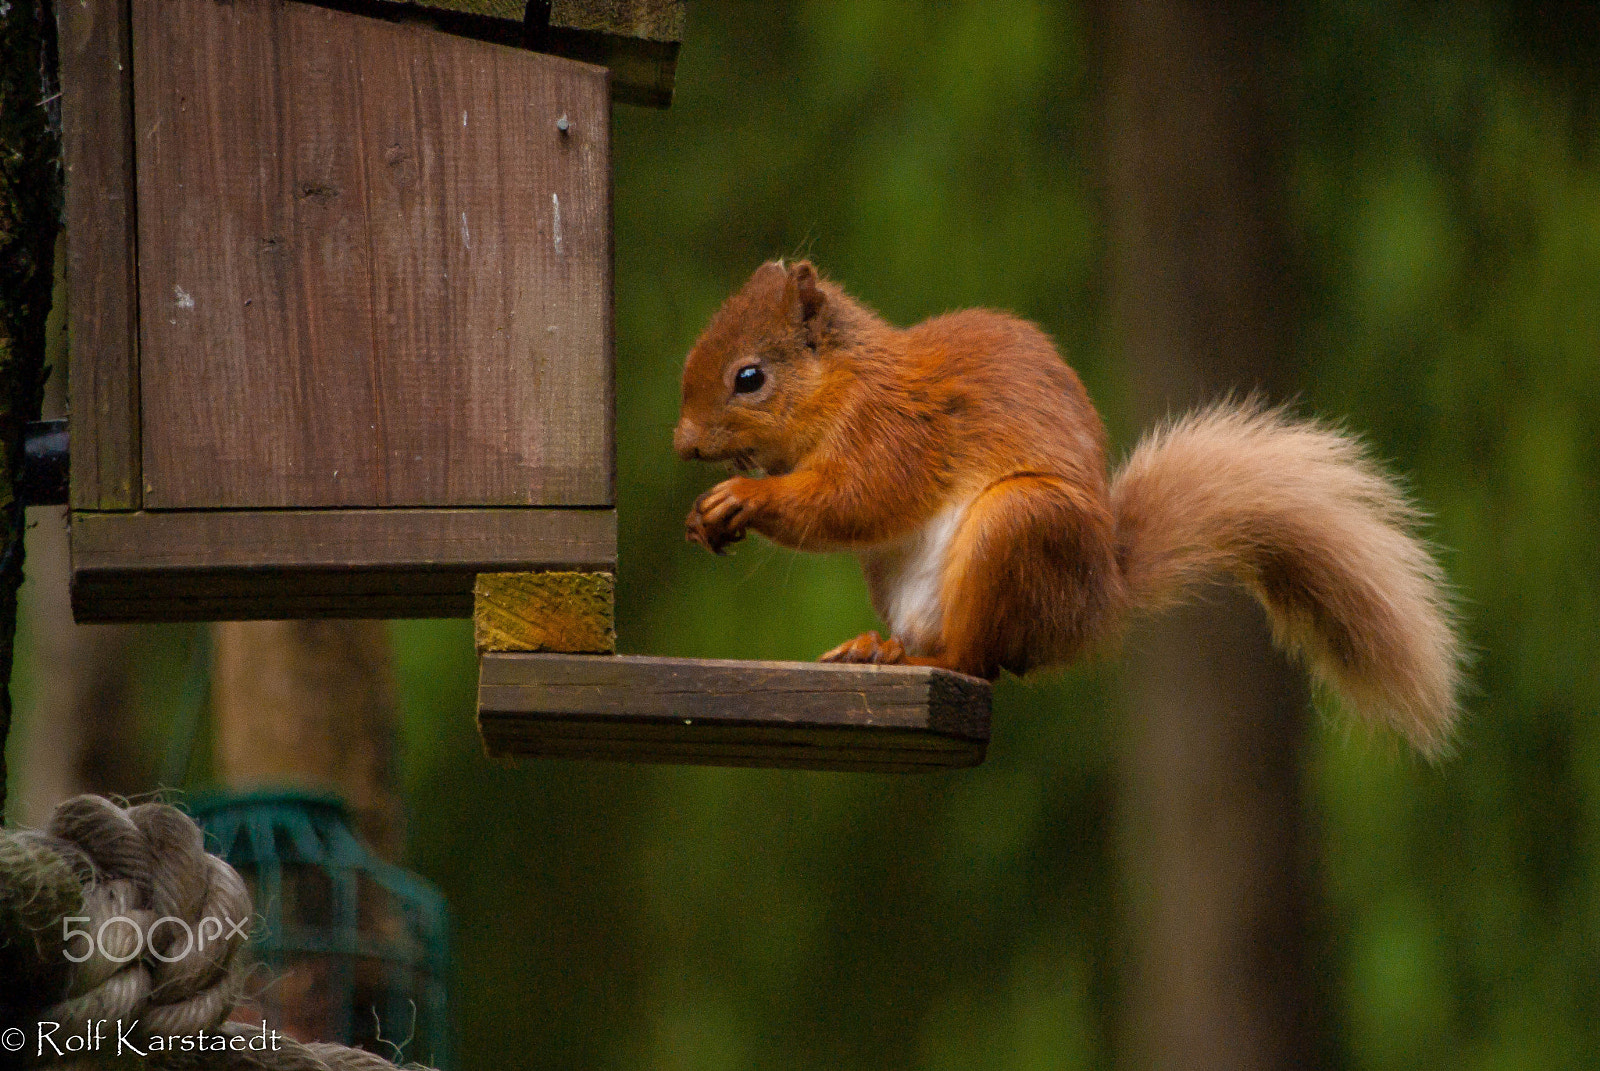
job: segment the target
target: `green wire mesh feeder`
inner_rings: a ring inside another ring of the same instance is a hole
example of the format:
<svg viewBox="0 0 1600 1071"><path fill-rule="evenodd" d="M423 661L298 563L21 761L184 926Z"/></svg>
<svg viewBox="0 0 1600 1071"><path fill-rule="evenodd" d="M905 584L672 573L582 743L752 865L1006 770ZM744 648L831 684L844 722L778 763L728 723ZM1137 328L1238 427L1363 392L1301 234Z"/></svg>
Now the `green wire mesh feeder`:
<svg viewBox="0 0 1600 1071"><path fill-rule="evenodd" d="M259 918L250 944L269 974L240 1007L300 1039L339 1041L400 1061L417 1061L440 1069L449 1066L449 1033L445 978L448 967L448 918L444 898L430 883L403 869L377 859L353 834L341 799L295 789L203 796L190 804L190 812L205 831L209 848L234 867L249 886Z"/></svg>

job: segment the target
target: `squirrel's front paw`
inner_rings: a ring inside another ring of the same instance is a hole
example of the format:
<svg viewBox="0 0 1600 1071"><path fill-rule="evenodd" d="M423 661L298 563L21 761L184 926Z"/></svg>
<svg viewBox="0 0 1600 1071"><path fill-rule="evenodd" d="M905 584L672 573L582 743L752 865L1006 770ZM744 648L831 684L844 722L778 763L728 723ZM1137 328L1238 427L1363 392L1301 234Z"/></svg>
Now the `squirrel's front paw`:
<svg viewBox="0 0 1600 1071"><path fill-rule="evenodd" d="M686 520L686 539L718 554L724 553L725 547L744 538L748 526L756 511L756 501L747 486L758 481L736 476L719 484L701 496L691 509Z"/></svg>
<svg viewBox="0 0 1600 1071"><path fill-rule="evenodd" d="M876 631L864 633L854 639L840 645L820 657L821 662L884 664L899 664L905 660L905 652L902 643L895 638L882 639Z"/></svg>

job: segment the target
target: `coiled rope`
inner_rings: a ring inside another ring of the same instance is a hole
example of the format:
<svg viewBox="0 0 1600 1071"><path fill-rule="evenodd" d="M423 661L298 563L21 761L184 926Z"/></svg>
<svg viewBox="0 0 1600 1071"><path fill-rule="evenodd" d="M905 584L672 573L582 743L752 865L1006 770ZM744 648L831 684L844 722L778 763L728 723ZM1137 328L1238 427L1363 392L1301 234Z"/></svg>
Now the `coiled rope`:
<svg viewBox="0 0 1600 1071"><path fill-rule="evenodd" d="M393 1071L394 1064L366 1051L333 1044L302 1044L277 1033L263 1041L263 1026L227 1022L245 982L246 927L232 925L253 916L249 890L231 866L204 850L202 833L191 818L169 805L153 803L124 808L98 796L84 795L60 804L45 831L0 829L0 1043L26 1038L24 1049L0 1051L0 1064L13 1060L75 1071L131 1066L178 1071L225 1069L257 1071ZM35 1035L40 1023L60 1024L52 1037L92 1036L98 1021L102 1034L119 1022L141 1057L118 1056L114 1032L99 1052L59 1055L48 1045L41 1056ZM150 1039L202 1036L244 1039L225 1051L149 1051Z"/></svg>

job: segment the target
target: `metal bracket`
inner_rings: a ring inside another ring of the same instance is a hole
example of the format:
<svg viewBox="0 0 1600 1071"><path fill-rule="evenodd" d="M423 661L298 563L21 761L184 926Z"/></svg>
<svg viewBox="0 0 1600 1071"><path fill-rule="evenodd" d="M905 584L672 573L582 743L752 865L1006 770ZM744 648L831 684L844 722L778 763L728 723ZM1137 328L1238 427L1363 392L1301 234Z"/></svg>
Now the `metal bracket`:
<svg viewBox="0 0 1600 1071"><path fill-rule="evenodd" d="M69 432L66 418L28 422L25 428L24 458L18 486L18 493L23 505L65 505L68 501L69 463Z"/></svg>

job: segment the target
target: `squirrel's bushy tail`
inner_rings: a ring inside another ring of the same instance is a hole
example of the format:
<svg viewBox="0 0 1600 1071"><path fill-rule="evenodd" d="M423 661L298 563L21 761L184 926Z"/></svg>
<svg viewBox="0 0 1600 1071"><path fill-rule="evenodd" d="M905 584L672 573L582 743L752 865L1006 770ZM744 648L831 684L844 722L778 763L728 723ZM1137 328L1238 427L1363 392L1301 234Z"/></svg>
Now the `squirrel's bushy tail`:
<svg viewBox="0 0 1600 1071"><path fill-rule="evenodd" d="M1154 609L1177 602L1194 583L1230 572L1255 594L1268 611L1277 643L1304 658L1316 682L1332 688L1363 715L1392 724L1426 754L1436 755L1447 741L1454 718L1462 655L1442 574L1427 548L1413 533L1419 514L1358 441L1336 430L1248 402L1224 402L1188 415L1149 434L1113 476L1111 492L1128 591L1136 609Z"/></svg>

